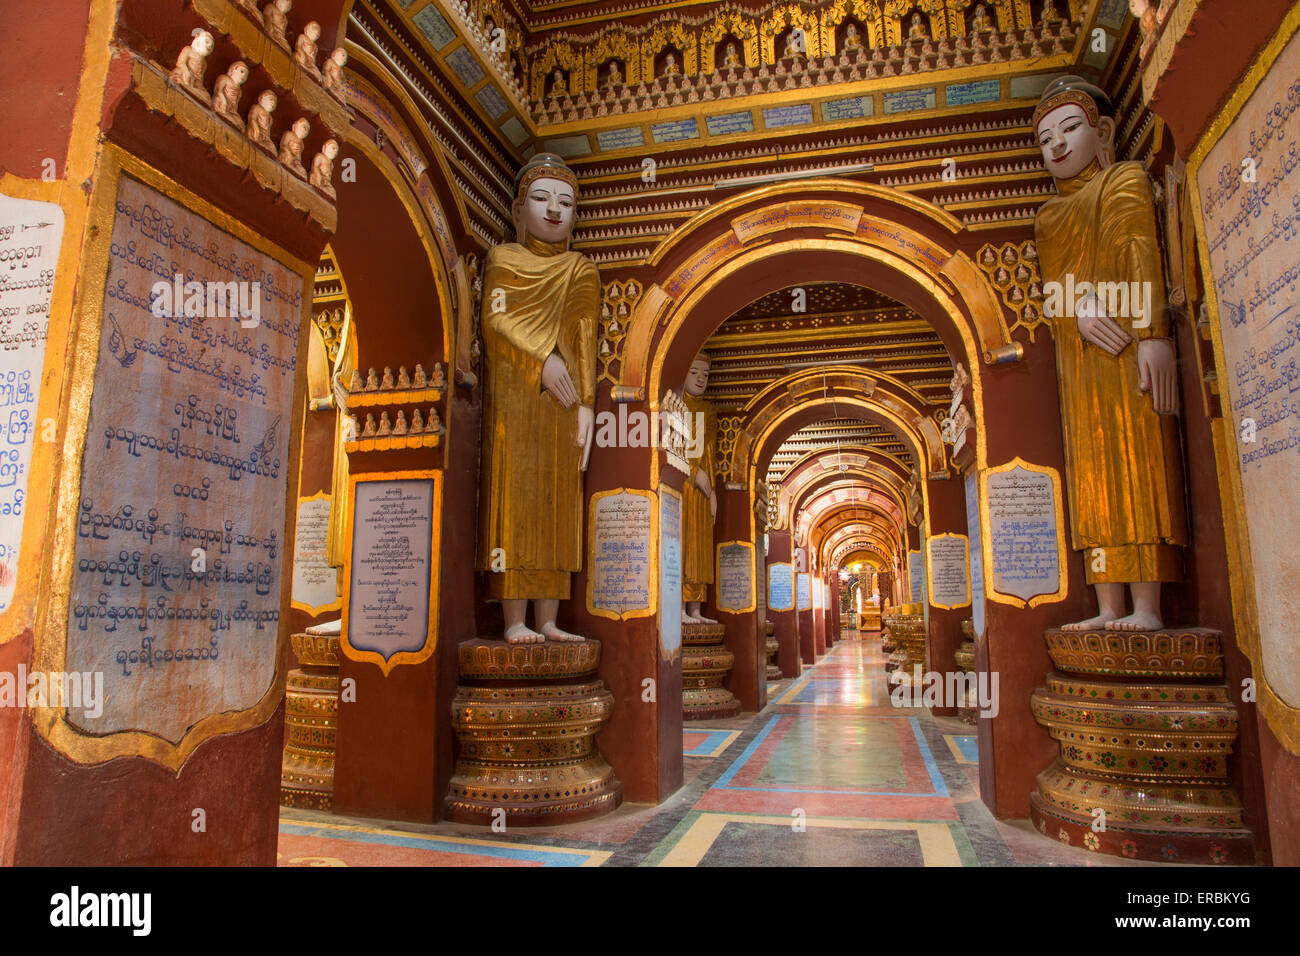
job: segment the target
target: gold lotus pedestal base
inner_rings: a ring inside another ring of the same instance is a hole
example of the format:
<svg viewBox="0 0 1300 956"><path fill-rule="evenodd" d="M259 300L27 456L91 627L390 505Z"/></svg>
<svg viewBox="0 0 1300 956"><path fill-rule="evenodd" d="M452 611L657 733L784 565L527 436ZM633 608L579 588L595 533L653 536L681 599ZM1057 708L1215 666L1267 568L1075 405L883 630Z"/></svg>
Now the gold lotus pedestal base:
<svg viewBox="0 0 1300 956"><path fill-rule="evenodd" d="M285 713L286 728L280 801L282 806L326 810L332 810L339 689L339 635L291 634L291 644L301 664L287 674Z"/></svg>
<svg viewBox="0 0 1300 956"><path fill-rule="evenodd" d="M882 648L888 655L885 664L888 685L892 687L905 681L911 681L915 665L920 665L923 673L925 669L925 645L926 635L923 614L905 611L914 605L905 605L895 612L883 616Z"/></svg>
<svg viewBox="0 0 1300 956"><path fill-rule="evenodd" d="M782 679L783 675L778 663L779 644L774 635L775 627L773 621L765 621L766 677L768 681L774 681Z"/></svg>
<svg viewBox="0 0 1300 956"><path fill-rule="evenodd" d="M1224 683L1220 633L1199 628L1133 632L1049 630L1044 634L1056 669L1030 698L1033 715L1060 744L1060 756L1039 775L1031 800L1031 819L1042 833L1072 845L1127 858L1173 862L1253 864L1255 842L1243 821L1241 804L1229 781L1228 759L1238 735L1238 715Z"/></svg>
<svg viewBox="0 0 1300 956"><path fill-rule="evenodd" d="M594 641L510 645L504 641L479 638L461 643L458 649L460 682L452 703L452 724L461 747L449 789L447 817L460 822L487 824L503 819L507 826L551 825L585 819L607 813L621 803L621 785L595 745L595 735L613 712L614 697L594 675L600 659L600 642Z"/></svg>
<svg viewBox="0 0 1300 956"><path fill-rule="evenodd" d="M734 655L724 647L725 626L721 624L682 624L683 716L684 720L699 720L736 716L741 710L741 702L722 684L734 665Z"/></svg>

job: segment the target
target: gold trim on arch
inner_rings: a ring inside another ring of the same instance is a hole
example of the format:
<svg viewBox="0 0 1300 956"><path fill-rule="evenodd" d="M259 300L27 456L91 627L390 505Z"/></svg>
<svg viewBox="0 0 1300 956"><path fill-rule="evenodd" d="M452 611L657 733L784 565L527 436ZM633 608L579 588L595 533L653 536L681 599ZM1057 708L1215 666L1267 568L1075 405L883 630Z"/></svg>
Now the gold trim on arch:
<svg viewBox="0 0 1300 956"><path fill-rule="evenodd" d="M1300 755L1300 708L1291 706L1272 689L1263 670L1258 617L1253 584L1253 561L1249 549L1244 497L1236 448L1236 428L1224 393L1225 418L1210 421L1223 516L1236 642L1250 660L1255 678L1258 705L1274 734L1289 753ZM1191 190L1198 254L1203 272L1216 366L1226 369L1221 330L1221 312L1205 239L1205 221L1198 182L1201 168L1209 154L1234 122L1300 27L1300 1L1292 6L1269 41L1241 79L1224 106L1206 128L1188 160L1186 182Z"/></svg>
<svg viewBox="0 0 1300 956"><path fill-rule="evenodd" d="M300 324L304 332L311 327L311 290L317 264L302 262L234 218L114 144L104 144L94 179L87 220L108 226L86 236L78 277L79 299L69 334L65 387L66 400L61 469L54 475L47 552L48 583L39 589L36 609L33 671L66 671L68 613L75 560L75 528L82 476L82 469L103 317L103 293L108 273L114 206L121 175L128 174L299 275L304 283ZM34 708L29 712L34 726L55 750L76 763L93 764L124 756L141 756L179 773L191 754L203 743L216 736L250 730L266 722L283 700L286 671L296 510L287 505L291 497L296 502L296 488L286 483L280 578L282 583L275 669L268 688L253 707L207 715L190 727L177 744L146 731L127 730L101 735L86 734L68 722L65 709ZM285 473L296 477L299 466L307 362L301 362L295 373L293 411Z"/></svg>

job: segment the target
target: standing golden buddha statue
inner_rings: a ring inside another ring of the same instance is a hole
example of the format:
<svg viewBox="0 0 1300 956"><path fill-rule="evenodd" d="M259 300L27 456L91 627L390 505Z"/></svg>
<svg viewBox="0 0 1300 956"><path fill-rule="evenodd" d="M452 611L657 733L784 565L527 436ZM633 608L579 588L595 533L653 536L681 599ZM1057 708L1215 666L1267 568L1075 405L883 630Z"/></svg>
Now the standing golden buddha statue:
<svg viewBox="0 0 1300 956"><path fill-rule="evenodd" d="M683 388L683 399L691 414L691 443L688 451L691 473L683 493L683 623L718 623L701 615L701 604L707 599L707 585L714 582L713 541L713 525L718 505L714 482L716 464L717 422L716 414L703 395L707 387L711 361L707 353L701 352L692 363Z"/></svg>
<svg viewBox="0 0 1300 956"><path fill-rule="evenodd" d="M568 248L576 216L577 178L558 155L543 152L532 158L519 173L512 210L518 241L493 247L486 258L483 280L482 331L486 365L477 570L488 572L487 597L503 602L506 642L583 641L555 625L559 601L570 596L570 575L582 568L583 480L594 436L597 320L600 308L599 271L587 257ZM524 625L529 600L534 602L535 631Z"/></svg>
<svg viewBox="0 0 1300 956"><path fill-rule="evenodd" d="M1161 628L1160 584L1179 579L1187 534L1176 410L1178 406L1177 368L1168 315L1152 192L1141 163L1114 161L1115 109L1105 93L1079 77L1059 77L1044 92L1033 118L1045 165L1054 176L1059 194L1040 207L1035 228L1038 254L1055 340L1073 547L1083 552L1087 581L1096 587L1100 614L1064 629L1143 630ZM1125 616L1124 584L1130 586L1135 610Z"/></svg>

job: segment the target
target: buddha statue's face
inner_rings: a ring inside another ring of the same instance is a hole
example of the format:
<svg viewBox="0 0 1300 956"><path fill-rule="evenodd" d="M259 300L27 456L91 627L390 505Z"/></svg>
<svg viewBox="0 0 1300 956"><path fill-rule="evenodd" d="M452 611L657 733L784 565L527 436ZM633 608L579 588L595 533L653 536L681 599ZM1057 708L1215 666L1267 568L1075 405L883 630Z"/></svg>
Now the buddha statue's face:
<svg viewBox="0 0 1300 956"><path fill-rule="evenodd" d="M574 188L566 181L555 178L543 177L535 180L524 195L517 199L514 208L515 223L520 242L526 233L537 239L551 243L562 243L570 238L576 214L576 197Z"/></svg>
<svg viewBox="0 0 1300 956"><path fill-rule="evenodd" d="M1130 0L1129 4L1131 13L1134 17L1140 19L1150 7L1150 0Z"/></svg>
<svg viewBox="0 0 1300 956"><path fill-rule="evenodd" d="M1049 172L1058 180L1072 179L1084 170L1096 159L1104 160L1115 131L1114 121L1104 116L1097 127L1092 126L1083 107L1073 103L1067 103L1051 111L1040 120L1037 132L1044 163Z"/></svg>
<svg viewBox="0 0 1300 956"><path fill-rule="evenodd" d="M692 364L685 381L685 391L692 396L698 397L704 394L708 384L710 366L708 360L697 358Z"/></svg>

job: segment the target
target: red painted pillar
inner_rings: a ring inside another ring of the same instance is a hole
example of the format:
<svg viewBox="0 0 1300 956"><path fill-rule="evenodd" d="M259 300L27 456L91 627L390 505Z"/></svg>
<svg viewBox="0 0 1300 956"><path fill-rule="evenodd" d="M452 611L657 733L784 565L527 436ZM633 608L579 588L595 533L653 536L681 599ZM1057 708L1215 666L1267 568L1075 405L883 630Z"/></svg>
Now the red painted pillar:
<svg viewBox="0 0 1300 956"><path fill-rule="evenodd" d="M715 573L715 584L709 588L706 615L726 625L725 647L735 655L735 663L725 685L740 701L744 711L752 712L761 709L766 704L766 660L764 648L765 636L761 635L754 609L735 613L717 608L717 582ZM752 507L749 491L720 488L718 492L718 511L714 527L715 571L717 549L722 543L743 542L755 547L755 578L757 567L757 550L762 547L762 541L754 542Z"/></svg>
<svg viewBox="0 0 1300 956"><path fill-rule="evenodd" d="M769 543L768 566L768 583L776 586L768 590L768 618L773 621L775 634L779 647L777 661L783 675L788 678L798 676L801 670L797 614L794 608L794 585L790 534L785 531L770 531L768 535Z"/></svg>

